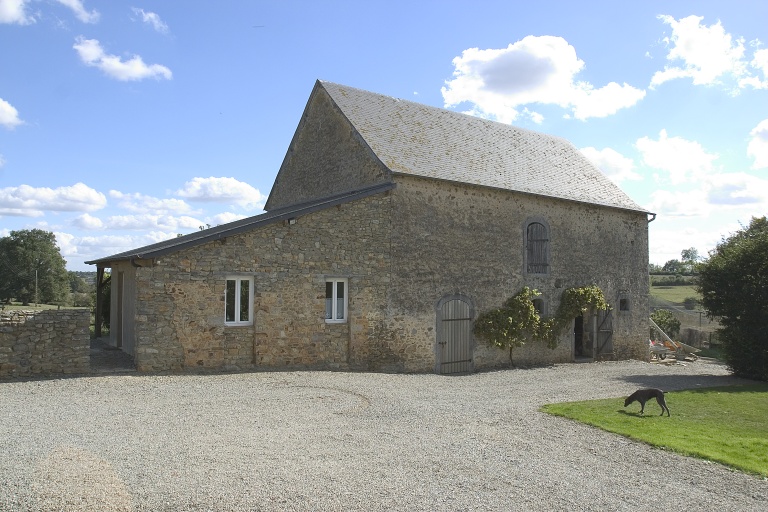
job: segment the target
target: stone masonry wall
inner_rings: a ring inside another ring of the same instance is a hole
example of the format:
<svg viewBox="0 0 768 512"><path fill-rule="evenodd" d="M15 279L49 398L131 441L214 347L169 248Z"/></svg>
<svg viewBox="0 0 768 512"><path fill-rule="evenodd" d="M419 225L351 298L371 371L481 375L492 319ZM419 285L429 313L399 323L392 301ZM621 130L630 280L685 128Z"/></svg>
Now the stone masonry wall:
<svg viewBox="0 0 768 512"><path fill-rule="evenodd" d="M471 297L476 314L499 306L524 286L538 289L549 313L554 315L564 288L597 284L614 308L614 359L647 358L648 273L647 222L644 214L492 189L403 176L397 176L398 186L393 192L393 222L392 259L395 270L389 300L391 312L385 329L398 338L393 345L410 347L407 369L415 371L431 371L435 360L435 306L442 297L456 295ZM530 219L544 220L550 227L550 272L545 275L527 274L524 270L524 229ZM551 350L534 341L514 351L513 358L518 365L573 361L573 332L563 332L558 349ZM509 353L475 340L474 368L508 365ZM618 311L619 297L629 297L631 309L627 311Z"/></svg>
<svg viewBox="0 0 768 512"><path fill-rule="evenodd" d="M270 210L317 198L366 187L373 184L391 181L388 171L373 157L371 151L337 108L323 89L317 89L312 96L271 191L266 207Z"/></svg>
<svg viewBox="0 0 768 512"><path fill-rule="evenodd" d="M0 378L89 373L90 369L90 345L89 334L90 312L86 310L50 310L36 311L21 310L0 313Z"/></svg>
<svg viewBox="0 0 768 512"><path fill-rule="evenodd" d="M389 255L390 195L385 193L298 217L295 223L281 222L162 257L151 267L137 268L136 327L136 361L139 372L196 368L227 369L264 368L324 368L328 369L402 367L405 356L378 335L387 311L386 296L391 270ZM226 279L231 276L254 277L254 325L228 326L224 325L224 296ZM325 323L325 280L329 277L347 278L349 285L348 323Z"/></svg>

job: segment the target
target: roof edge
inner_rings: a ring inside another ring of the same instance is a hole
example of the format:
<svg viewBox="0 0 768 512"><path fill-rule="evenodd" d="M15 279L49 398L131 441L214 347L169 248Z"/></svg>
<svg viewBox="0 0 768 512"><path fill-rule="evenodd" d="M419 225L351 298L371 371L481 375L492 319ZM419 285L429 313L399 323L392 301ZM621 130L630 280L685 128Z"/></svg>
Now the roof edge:
<svg viewBox="0 0 768 512"><path fill-rule="evenodd" d="M121 261L129 261L137 259L151 259L192 247L238 234L249 230L254 229L295 217L305 215L391 190L395 188L396 184L392 182L385 182L361 189L353 190L314 200L284 207L268 212L204 230L102 258L86 261L85 264L96 265Z"/></svg>

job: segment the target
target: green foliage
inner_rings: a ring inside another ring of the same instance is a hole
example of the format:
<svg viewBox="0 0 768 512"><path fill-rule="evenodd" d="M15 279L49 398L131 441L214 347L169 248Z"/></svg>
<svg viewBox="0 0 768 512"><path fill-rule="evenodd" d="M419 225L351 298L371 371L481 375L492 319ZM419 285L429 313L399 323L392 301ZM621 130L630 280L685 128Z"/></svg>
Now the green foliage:
<svg viewBox="0 0 768 512"><path fill-rule="evenodd" d="M698 299L695 297L686 297L683 302L683 304L686 310L694 310L696 307L698 303Z"/></svg>
<svg viewBox="0 0 768 512"><path fill-rule="evenodd" d="M36 302L50 304L54 303L61 304L66 303L69 291L69 281L65 266L65 261L61 255L53 233L37 229L31 230L11 231L9 236L0 238L0 300L6 301L13 298L26 304Z"/></svg>
<svg viewBox="0 0 768 512"><path fill-rule="evenodd" d="M579 288L567 288L563 293L556 318L559 325L591 310L607 310L611 308L606 301L604 295L599 287L593 285Z"/></svg>
<svg viewBox="0 0 768 512"><path fill-rule="evenodd" d="M709 259L697 265L699 276L698 288L702 298L702 305L708 316L719 318L721 329L719 333L724 359L736 375L761 380L768 380L768 219L764 217L752 219L749 226L722 240L710 254Z"/></svg>
<svg viewBox="0 0 768 512"><path fill-rule="evenodd" d="M556 316L544 319L537 311L533 301L540 295L539 291L525 287L515 295L507 300L501 308L490 310L480 314L474 325L474 334L497 347L509 349L510 362L512 358L512 350L525 344L528 340L533 339L544 341L548 347L554 349L557 345L558 337L574 318L591 310L608 310L609 306L601 290L595 285L579 288L571 288L564 290Z"/></svg>
<svg viewBox="0 0 768 512"><path fill-rule="evenodd" d="M746 386L738 386L670 392L665 396L671 412L671 417L659 417L660 408L653 400L645 404L645 415L639 416L639 406L636 402L625 409L623 405L624 397L600 400L545 405L542 410L548 413L573 419L618 434L679 453L721 463L748 472L768 476L768 424L765 420L768 415L768 383Z"/></svg>
<svg viewBox="0 0 768 512"><path fill-rule="evenodd" d="M681 323L669 310L663 309L657 309L651 313L650 317L671 339L677 337L680 331ZM652 339L656 339L656 333L652 327L650 330L650 336Z"/></svg>
<svg viewBox="0 0 768 512"><path fill-rule="evenodd" d="M520 292L507 300L502 307L482 313L474 323L474 333L479 337L500 348L508 348L510 352L510 360L513 348L521 346L536 332L540 317L533 303L533 299L540 295L538 291L525 287Z"/></svg>
<svg viewBox="0 0 768 512"><path fill-rule="evenodd" d="M694 283L694 278L690 276L684 276L680 274L676 274L672 275L651 275L650 278L651 286L690 286Z"/></svg>
<svg viewBox="0 0 768 512"><path fill-rule="evenodd" d="M662 271L669 273L681 273L683 268L683 263L678 260L673 259L666 262L662 267Z"/></svg>

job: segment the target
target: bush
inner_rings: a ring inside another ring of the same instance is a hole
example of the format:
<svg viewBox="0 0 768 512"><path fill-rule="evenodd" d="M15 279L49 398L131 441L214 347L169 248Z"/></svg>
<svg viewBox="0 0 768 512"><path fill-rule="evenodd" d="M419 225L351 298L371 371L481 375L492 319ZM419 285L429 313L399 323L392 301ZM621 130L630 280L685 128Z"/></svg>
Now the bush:
<svg viewBox="0 0 768 512"><path fill-rule="evenodd" d="M698 303L698 299L695 297L686 297L683 302L683 304L686 310L694 310L696 307Z"/></svg>
<svg viewBox="0 0 768 512"><path fill-rule="evenodd" d="M708 260L698 265L699 275L699 291L702 297L702 304L709 317L719 317L721 328L718 333L725 360L735 375L760 380L768 380L768 277L768 218L752 218L749 226L722 240L711 253Z"/></svg>
<svg viewBox="0 0 768 512"><path fill-rule="evenodd" d="M93 307L94 296L90 293L77 292L72 294L72 302L73 306L78 307Z"/></svg>
<svg viewBox="0 0 768 512"><path fill-rule="evenodd" d="M653 312L650 317L670 338L674 338L679 335L681 323L669 310L662 309L658 309ZM650 336L652 339L656 338L655 330L651 327L650 332Z"/></svg>

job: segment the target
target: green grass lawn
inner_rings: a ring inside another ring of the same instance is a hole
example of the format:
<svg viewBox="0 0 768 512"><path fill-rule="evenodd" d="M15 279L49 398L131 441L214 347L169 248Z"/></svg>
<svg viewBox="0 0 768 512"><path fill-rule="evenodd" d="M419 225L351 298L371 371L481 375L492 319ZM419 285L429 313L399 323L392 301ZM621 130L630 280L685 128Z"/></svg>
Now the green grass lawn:
<svg viewBox="0 0 768 512"><path fill-rule="evenodd" d="M666 400L671 412L671 417L659 416L661 409L654 399L646 403L644 416L639 415L640 405L636 402L624 408L624 397L591 401L549 404L540 408L544 412L572 419L658 447L679 453L720 463L750 473L768 476L768 382L750 385L667 392Z"/></svg>

